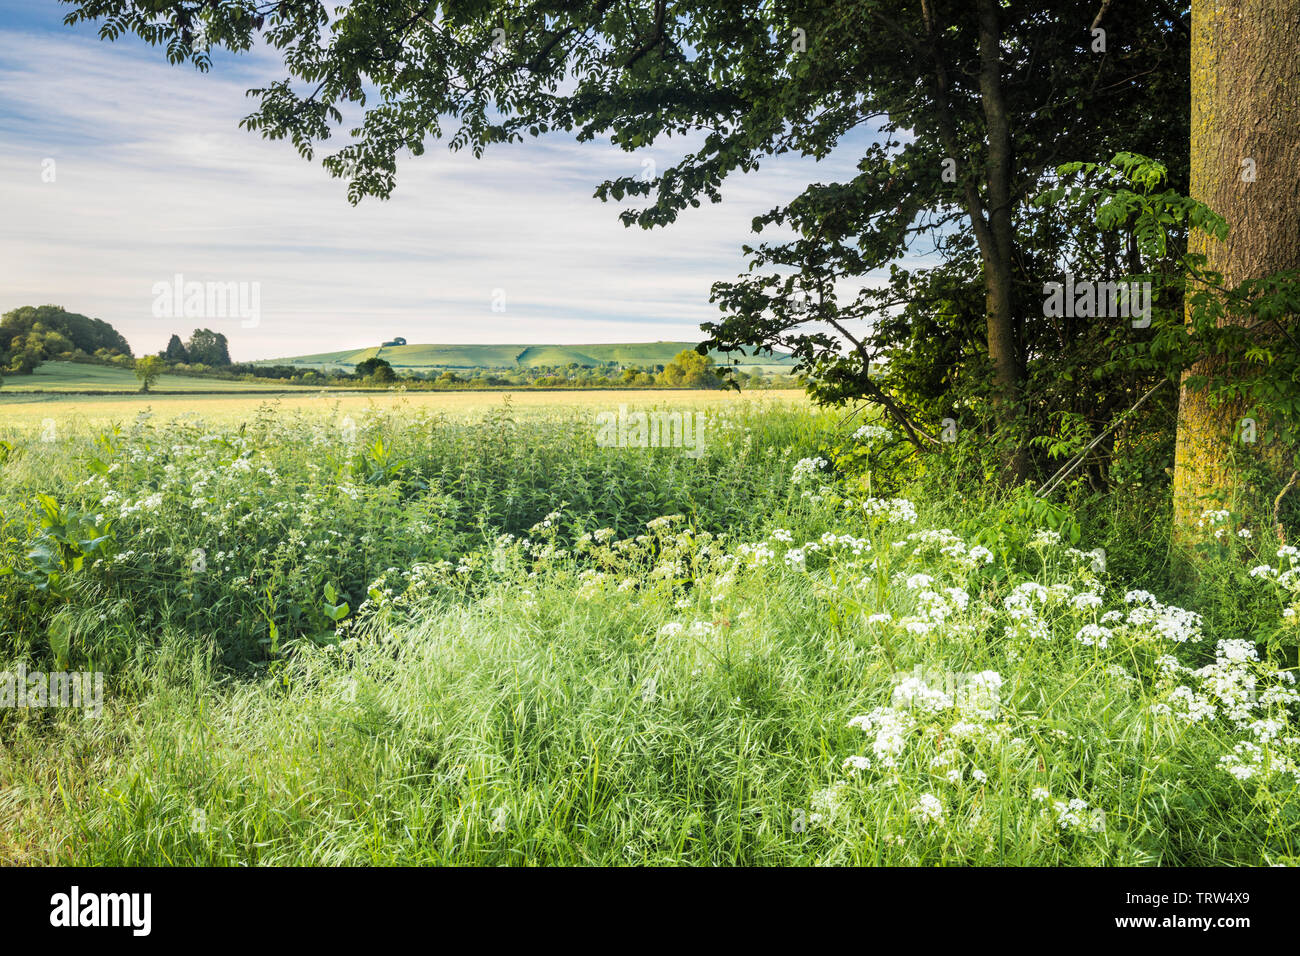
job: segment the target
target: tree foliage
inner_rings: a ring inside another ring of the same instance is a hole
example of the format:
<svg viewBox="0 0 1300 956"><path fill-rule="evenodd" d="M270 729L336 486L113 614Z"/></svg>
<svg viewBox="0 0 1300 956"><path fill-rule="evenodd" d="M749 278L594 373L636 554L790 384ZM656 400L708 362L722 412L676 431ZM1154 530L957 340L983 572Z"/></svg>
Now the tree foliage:
<svg viewBox="0 0 1300 956"><path fill-rule="evenodd" d="M221 333L216 333L209 329L203 328L194 330L185 347L190 363L201 364L215 368L223 368L231 365L226 336Z"/></svg>
<svg viewBox="0 0 1300 956"><path fill-rule="evenodd" d="M147 393L165 369L162 359L154 355L148 355L136 360L134 367L135 375L141 383L141 393Z"/></svg>
<svg viewBox="0 0 1300 956"><path fill-rule="evenodd" d="M106 321L71 312L57 305L23 306L4 314L0 321L0 357L11 370L23 373L32 371L43 361L56 358L78 358L93 355L107 356L118 355L131 356L131 348L124 338Z"/></svg>
<svg viewBox="0 0 1300 956"><path fill-rule="evenodd" d="M354 373L357 377L378 383L389 383L395 381L397 377L389 362L383 358L373 357L357 363L354 369Z"/></svg>
<svg viewBox="0 0 1300 956"><path fill-rule="evenodd" d="M169 340L166 348L163 354L163 358L169 362L178 363L190 363L190 356L188 351L177 334L172 334Z"/></svg>
<svg viewBox="0 0 1300 956"><path fill-rule="evenodd" d="M674 387L703 388L721 388L722 382L715 372L712 360L709 356L685 349L671 360L657 378L658 383Z"/></svg>

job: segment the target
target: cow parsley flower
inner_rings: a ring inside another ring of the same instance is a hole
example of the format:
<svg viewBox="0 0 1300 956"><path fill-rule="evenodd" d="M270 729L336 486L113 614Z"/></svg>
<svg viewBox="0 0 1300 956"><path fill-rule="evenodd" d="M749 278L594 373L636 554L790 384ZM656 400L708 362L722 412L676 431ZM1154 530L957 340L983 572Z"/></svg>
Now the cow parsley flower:
<svg viewBox="0 0 1300 956"><path fill-rule="evenodd" d="M800 459L795 465L791 477L791 483L800 484L813 477L828 466L829 462L824 458L818 456L816 457Z"/></svg>
<svg viewBox="0 0 1300 956"><path fill-rule="evenodd" d="M1058 825L1065 830L1089 828L1090 815L1086 815L1088 810L1088 805L1083 799L1073 798L1067 802L1058 800L1052 802L1052 808L1056 812Z"/></svg>
<svg viewBox="0 0 1300 956"><path fill-rule="evenodd" d="M852 436L856 440L871 443L878 441L887 441L893 439L894 432L882 426L869 424L860 427Z"/></svg>
<svg viewBox="0 0 1300 956"><path fill-rule="evenodd" d="M883 767L893 769L897 764L897 759L905 748L907 735L915 724L910 716L890 708L880 707L867 714L854 717L849 722L849 726L859 728L869 735L875 734L872 743L872 752Z"/></svg>
<svg viewBox="0 0 1300 956"><path fill-rule="evenodd" d="M915 677L909 677L895 686L893 692L893 706L898 707L908 707L929 713L935 713L952 707L954 703L953 698L943 690L932 688L924 681Z"/></svg>
<svg viewBox="0 0 1300 956"><path fill-rule="evenodd" d="M944 810L941 802L937 796L929 793L924 793L919 798L917 803L909 811L923 823L942 824L944 820Z"/></svg>
<svg viewBox="0 0 1300 956"><path fill-rule="evenodd" d="M868 498L862 504L863 509L869 517L882 517L890 523L909 524L915 524L918 516L914 505L909 500L901 498L886 499Z"/></svg>
<svg viewBox="0 0 1300 956"><path fill-rule="evenodd" d="M1073 596L1070 601L1072 607L1078 610L1084 610L1101 606L1103 602L1101 596L1092 592L1082 592Z"/></svg>
<svg viewBox="0 0 1300 956"><path fill-rule="evenodd" d="M1074 635L1077 641L1085 646L1096 646L1102 649L1106 648L1112 632L1108 629L1096 624L1087 624Z"/></svg>

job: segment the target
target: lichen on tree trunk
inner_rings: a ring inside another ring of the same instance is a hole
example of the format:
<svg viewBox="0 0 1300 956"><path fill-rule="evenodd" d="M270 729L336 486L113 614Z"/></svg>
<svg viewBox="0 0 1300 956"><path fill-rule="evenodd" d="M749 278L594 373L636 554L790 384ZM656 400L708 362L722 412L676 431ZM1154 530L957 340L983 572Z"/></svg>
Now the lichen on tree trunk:
<svg viewBox="0 0 1300 956"><path fill-rule="evenodd" d="M1191 195L1225 217L1231 230L1223 242L1198 232L1190 238L1191 251L1206 254L1208 268L1223 273L1227 286L1282 270L1300 268L1300 0L1193 0L1191 63ZM1174 478L1175 540L1187 541L1202 511L1214 501L1233 502L1240 480L1232 463L1245 455L1267 457L1277 454L1264 446L1262 427L1257 445L1238 442L1245 404L1227 402L1213 408L1205 393L1184 387L1181 391ZM1222 365L1209 360L1191 371L1214 379Z"/></svg>

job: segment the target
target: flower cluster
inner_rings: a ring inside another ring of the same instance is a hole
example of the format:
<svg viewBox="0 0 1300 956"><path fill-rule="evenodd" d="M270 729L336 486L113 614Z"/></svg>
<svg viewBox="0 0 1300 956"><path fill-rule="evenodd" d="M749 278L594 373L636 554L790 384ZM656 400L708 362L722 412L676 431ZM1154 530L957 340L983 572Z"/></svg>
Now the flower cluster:
<svg viewBox="0 0 1300 956"><path fill-rule="evenodd" d="M891 430L882 426L871 424L867 424L858 428L853 435L853 440L864 442L869 444L877 442L890 441L895 437L895 433Z"/></svg>
<svg viewBox="0 0 1300 956"><path fill-rule="evenodd" d="M792 484L802 484L819 475L830 463L824 458L818 457L800 459L795 465L791 477Z"/></svg>

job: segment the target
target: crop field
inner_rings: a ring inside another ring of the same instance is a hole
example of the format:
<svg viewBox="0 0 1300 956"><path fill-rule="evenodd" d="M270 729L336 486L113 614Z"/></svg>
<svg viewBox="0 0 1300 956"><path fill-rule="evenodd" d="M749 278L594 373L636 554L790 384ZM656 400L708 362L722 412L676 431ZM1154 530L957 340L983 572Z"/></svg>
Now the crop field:
<svg viewBox="0 0 1300 956"><path fill-rule="evenodd" d="M691 390L676 392L642 390L452 391L346 391L302 388L299 393L285 392L254 396L216 394L164 395L131 393L120 395L37 395L0 392L0 435L41 428L51 421L64 428L129 422L143 412L164 421L186 417L236 424L252 418L263 405L279 413L347 414L362 411L406 411L471 421L495 410L509 408L514 415L533 416L559 411L617 410L621 404L633 409L658 407L731 408L755 404L807 406L807 398L800 390L768 390L749 392Z"/></svg>
<svg viewBox="0 0 1300 956"><path fill-rule="evenodd" d="M54 419L50 435L11 426L0 449L0 649L8 672L99 675L65 707L0 707L0 860L10 863L145 864L1296 864L1300 744L1285 648L1295 622L1298 554L1268 536L1213 535L1227 517L1206 518L1221 590L1180 593L1124 544L1134 536L1092 515L1016 492L969 494L959 454L908 471L890 457L896 436L847 412L814 409L800 399L698 392L652 399L691 417L706 439L695 457L678 446L602 441L595 417L638 394L465 395L95 400L17 404L28 420Z"/></svg>

